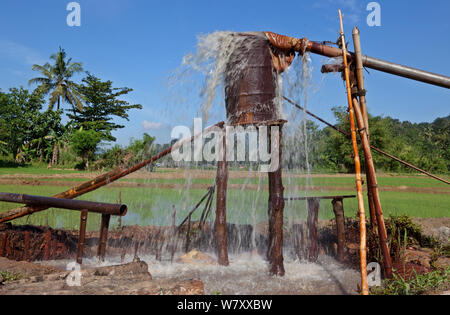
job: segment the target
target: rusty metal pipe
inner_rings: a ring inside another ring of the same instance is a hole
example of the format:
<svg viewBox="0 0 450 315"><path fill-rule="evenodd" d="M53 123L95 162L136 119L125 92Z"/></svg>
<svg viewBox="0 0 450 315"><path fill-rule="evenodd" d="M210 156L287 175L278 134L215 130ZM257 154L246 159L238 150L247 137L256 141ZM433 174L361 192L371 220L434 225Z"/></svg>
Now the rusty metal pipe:
<svg viewBox="0 0 450 315"><path fill-rule="evenodd" d="M127 206L125 205L110 204L76 200L37 196L0 192L0 201L26 204L29 206L45 206L70 210L75 210L79 211L87 209L91 212L103 214L107 214L117 216L124 216L127 212Z"/></svg>
<svg viewBox="0 0 450 315"><path fill-rule="evenodd" d="M395 75L407 78L425 83L450 89L450 77L398 64L364 55L362 57L363 65L368 68ZM291 37L275 34L270 32L266 32L266 36L267 36L272 45L281 49L292 49L302 54L307 51L327 57L331 58L342 57L344 52L339 48L328 46L314 41L310 41L306 38L299 39ZM351 52L347 52L347 59L349 63L355 60L355 55Z"/></svg>

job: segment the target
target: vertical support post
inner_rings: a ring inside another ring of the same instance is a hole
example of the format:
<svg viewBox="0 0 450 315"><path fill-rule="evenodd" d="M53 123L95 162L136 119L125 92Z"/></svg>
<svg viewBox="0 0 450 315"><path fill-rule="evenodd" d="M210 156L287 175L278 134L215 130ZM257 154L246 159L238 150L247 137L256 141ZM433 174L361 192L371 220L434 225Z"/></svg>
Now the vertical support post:
<svg viewBox="0 0 450 315"><path fill-rule="evenodd" d="M176 215L177 211L175 205L173 205L172 208L172 220L170 236L170 244L171 258L171 262L173 262L173 258L174 258L177 246L177 242L178 238L176 224Z"/></svg>
<svg viewBox="0 0 450 315"><path fill-rule="evenodd" d="M6 246L8 235L8 231L6 231L6 232L2 234L2 237L0 241L0 257L5 257L6 255Z"/></svg>
<svg viewBox="0 0 450 315"><path fill-rule="evenodd" d="M370 131L368 115L366 97L366 93L364 79L364 72L362 56L360 37L360 33L359 29L355 26L353 30L353 39L355 50L355 56L356 64L355 75L357 83L357 87L361 109L361 113L363 117L364 127L366 131L368 137L370 140ZM376 229L377 222L376 218L374 197L371 189L368 189L368 195L370 215L370 220L372 229ZM367 158L366 160L366 174L367 184L369 188L373 186L372 180L368 173Z"/></svg>
<svg viewBox="0 0 450 315"><path fill-rule="evenodd" d="M122 227L122 216L119 216L118 221L118 226L120 230ZM119 190L119 204L122 204L122 197L121 190Z"/></svg>
<svg viewBox="0 0 450 315"><path fill-rule="evenodd" d="M83 210L81 211L80 222L80 226L78 242L77 255L76 262L80 265L82 264L83 256L85 241L86 227L88 212L88 210Z"/></svg>
<svg viewBox="0 0 450 315"><path fill-rule="evenodd" d="M9 238L7 238L6 241L6 247L5 245L6 251L6 256L5 256L6 258L13 257L13 252L11 243L11 239Z"/></svg>
<svg viewBox="0 0 450 315"><path fill-rule="evenodd" d="M227 196L228 174L228 167L226 149L226 131L224 127L222 130L222 141L221 145L222 149L220 150L218 158L217 183L216 218L216 230L218 253L218 264L224 266L229 266L228 251L228 245L226 221L226 200Z"/></svg>
<svg viewBox="0 0 450 315"><path fill-rule="evenodd" d="M342 263L345 259L345 217L343 203L343 198L335 198L332 202L334 214L335 214L336 222L337 244L337 253L338 261Z"/></svg>
<svg viewBox="0 0 450 315"><path fill-rule="evenodd" d="M372 191L376 217L378 228L378 232L380 240L380 244L384 259L384 264L386 277L391 278L392 276L392 264L389 247L387 241L387 233L384 221L384 217L379 194L375 168L369 141L368 137L363 128L360 128L359 132L363 148L367 163L368 171L368 175L371 180L368 189ZM363 118L358 100L353 96L353 103L355 110L357 123L359 127L363 127Z"/></svg>
<svg viewBox="0 0 450 315"><path fill-rule="evenodd" d="M110 222L111 215L106 214L102 214L100 230L99 242L98 246L97 255L100 260L103 261L105 260L106 249L107 243L109 226Z"/></svg>
<svg viewBox="0 0 450 315"><path fill-rule="evenodd" d="M185 252L187 253L189 252L190 242L191 223L191 215L189 215L188 220L188 225L186 235Z"/></svg>
<svg viewBox="0 0 450 315"><path fill-rule="evenodd" d="M270 144L270 150L272 153L272 164L273 162L273 153L278 154L278 162L277 171L268 173L269 181L269 197L268 206L269 228L269 240L267 256L270 264L270 271L271 275L284 276L285 274L283 252L283 222L285 202L283 197L284 191L282 180L282 168L281 164L282 158L282 126L278 125L279 129L278 138L272 139L272 127L268 129L268 136Z"/></svg>
<svg viewBox="0 0 450 315"><path fill-rule="evenodd" d="M29 231L25 231L24 240L24 245L23 260L26 261L30 261L30 254L29 256L30 248L30 233Z"/></svg>
<svg viewBox="0 0 450 315"><path fill-rule="evenodd" d="M44 242L45 242L44 248L44 252L43 259L45 261L50 259L51 244L52 234L50 229L49 228L46 230Z"/></svg>
<svg viewBox="0 0 450 315"><path fill-rule="evenodd" d="M313 262L317 262L318 256L319 255L318 248L318 219L320 204L320 200L315 198L307 198L308 214L307 222L308 232L308 240L309 244L308 249L308 257L309 261Z"/></svg>

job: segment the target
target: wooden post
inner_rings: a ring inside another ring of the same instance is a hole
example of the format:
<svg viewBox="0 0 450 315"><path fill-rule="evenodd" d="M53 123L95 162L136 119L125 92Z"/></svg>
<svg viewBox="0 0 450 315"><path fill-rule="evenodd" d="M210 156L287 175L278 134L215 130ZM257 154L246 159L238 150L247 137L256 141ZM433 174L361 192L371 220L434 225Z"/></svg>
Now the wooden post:
<svg viewBox="0 0 450 315"><path fill-rule="evenodd" d="M111 215L103 214L101 220L100 233L99 237L97 255L100 260L103 261L105 260L106 249L108 236L108 233Z"/></svg>
<svg viewBox="0 0 450 315"><path fill-rule="evenodd" d="M30 254L29 256L30 248L30 233L29 231L25 231L24 240L24 247L23 260L26 261L30 261Z"/></svg>
<svg viewBox="0 0 450 315"><path fill-rule="evenodd" d="M45 236L44 243L45 241L44 249L44 253L43 260L45 261L50 259L51 243L52 238L52 234L50 229L47 229L46 234L45 232Z"/></svg>
<svg viewBox="0 0 450 315"><path fill-rule="evenodd" d="M216 181L217 183L216 218L216 230L218 253L218 263L223 266L229 266L228 251L227 229L226 224L226 203L228 179L228 167L226 149L226 134L225 129L221 129L223 130L222 141L222 149L219 153L219 159L218 164L217 177Z"/></svg>
<svg viewBox="0 0 450 315"><path fill-rule="evenodd" d="M6 232L2 234L2 237L0 241L0 257L2 257L6 256L6 246L8 235L8 231L4 231Z"/></svg>
<svg viewBox="0 0 450 315"><path fill-rule="evenodd" d="M81 211L80 222L80 226L78 243L77 254L77 263L81 265L82 264L84 247L85 243L86 226L88 213L88 210L83 210Z"/></svg>
<svg viewBox="0 0 450 315"><path fill-rule="evenodd" d="M338 261L342 263L345 259L345 242L346 244L345 235L345 219L343 203L343 198L337 198L332 200L333 210L335 215L336 221L337 244L337 253Z"/></svg>
<svg viewBox="0 0 450 315"><path fill-rule="evenodd" d="M176 213L177 213L175 205L173 205L172 208L172 221L170 235L170 246L171 258L171 262L173 262L173 258L174 258L177 246L177 242L178 238L176 223Z"/></svg>
<svg viewBox="0 0 450 315"><path fill-rule="evenodd" d="M318 217L320 205L320 200L315 198L307 198L308 214L307 222L308 232L308 260L312 262L317 262L319 252L318 251Z"/></svg>
<svg viewBox="0 0 450 315"><path fill-rule="evenodd" d="M191 215L189 215L188 220L188 225L186 234L185 251L187 253L189 252L190 242L191 225L192 225L191 219Z"/></svg>
<svg viewBox="0 0 450 315"><path fill-rule="evenodd" d="M282 168L281 164L282 158L282 126L278 124L279 130L279 136L275 143L272 143L271 128L268 128L268 137L269 139L271 152L273 152L274 148L278 148L278 163L279 161L278 169L274 172L269 172L268 176L269 180L269 197L268 206L269 228L269 240L267 257L271 266L270 271L271 275L284 276L285 274L283 252L283 222L285 202L283 197L284 191L282 180Z"/></svg>
<svg viewBox="0 0 450 315"><path fill-rule="evenodd" d="M118 221L118 228L121 229L122 227L122 216L119 216ZM119 190L119 204L122 204L122 197L121 190Z"/></svg>
<svg viewBox="0 0 450 315"><path fill-rule="evenodd" d="M364 72L359 29L355 26L353 30L353 39L355 50L355 75L357 84L353 84L357 88L361 107L361 112L363 116L364 127L366 131L368 138L370 138L370 130L367 107L366 97L366 93L364 79ZM372 229L376 229L377 222L376 218L374 197L371 189L367 189L369 205L370 215L370 220ZM373 185L371 176L369 176L368 171L367 158L366 161L366 178L368 187L372 187ZM361 127L358 128L362 129Z"/></svg>

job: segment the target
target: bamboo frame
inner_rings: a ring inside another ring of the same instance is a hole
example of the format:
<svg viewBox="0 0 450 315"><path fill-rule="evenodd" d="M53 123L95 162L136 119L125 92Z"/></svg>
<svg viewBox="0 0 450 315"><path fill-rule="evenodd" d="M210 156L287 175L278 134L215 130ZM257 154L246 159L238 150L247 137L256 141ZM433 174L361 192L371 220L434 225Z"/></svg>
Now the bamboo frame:
<svg viewBox="0 0 450 315"><path fill-rule="evenodd" d="M369 293L367 278L366 237L366 223L364 202L362 185L362 181L360 159L358 149L358 143L356 134L355 117L354 113L351 89L349 73L349 67L347 57L347 51L344 32L343 21L341 10L339 10L340 27L341 29L340 33L345 70L345 78L347 90L347 97L348 101L351 130L353 148L354 154L355 168L356 182L358 197L360 224L360 253L361 267L362 295L368 295Z"/></svg>

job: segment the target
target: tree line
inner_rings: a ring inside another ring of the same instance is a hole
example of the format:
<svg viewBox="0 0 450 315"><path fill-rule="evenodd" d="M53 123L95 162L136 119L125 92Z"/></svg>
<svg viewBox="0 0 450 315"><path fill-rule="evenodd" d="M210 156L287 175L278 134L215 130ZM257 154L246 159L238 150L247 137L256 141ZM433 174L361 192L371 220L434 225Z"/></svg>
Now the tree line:
<svg viewBox="0 0 450 315"><path fill-rule="evenodd" d="M125 87L115 88L112 81L104 81L89 72L84 71L82 64L67 57L66 52L61 47L58 52L50 57L50 62L43 65L33 65L32 70L38 72L39 76L30 80L28 85L36 87L31 91L24 88L12 88L7 92L0 91L0 153L3 157L3 164L47 163L51 166L60 166L77 167L83 169L91 167L90 163L98 158L98 151L100 144L112 143L117 140L111 133L125 126L116 123L116 118L129 120L129 110L142 108L141 104L130 104L120 98L134 91L130 88ZM72 80L73 76L79 73L85 74L80 83ZM147 135L143 141L147 144L155 140ZM133 146L138 146L138 141L134 141ZM63 123L64 114L67 122Z"/></svg>
<svg viewBox="0 0 450 315"><path fill-rule="evenodd" d="M431 123L412 123L408 121L402 121L389 117L373 116L369 115L370 139L372 145L416 166L430 172L445 174L450 172L450 116L439 118ZM354 171L354 164L352 147L348 138L329 127L320 129L318 125L311 121L306 121L306 129L303 125L299 125L299 133L286 141L291 144L308 139L307 147L309 166L312 171L328 171L348 173ZM387 172L412 172L409 168L389 158L374 152L373 156L376 169ZM333 112L337 122L335 126L344 131L349 132L350 128L349 116L346 107L334 107ZM292 159L288 156L285 162L290 168L295 167L306 169L305 158L298 158ZM307 130L307 137L297 136ZM305 151L299 150L300 156ZM363 152L361 145L358 149Z"/></svg>

